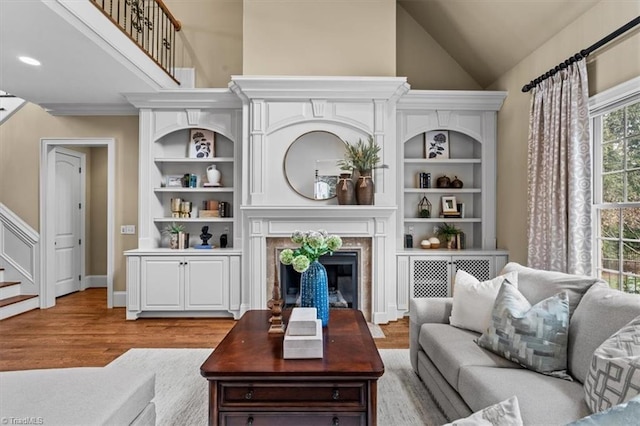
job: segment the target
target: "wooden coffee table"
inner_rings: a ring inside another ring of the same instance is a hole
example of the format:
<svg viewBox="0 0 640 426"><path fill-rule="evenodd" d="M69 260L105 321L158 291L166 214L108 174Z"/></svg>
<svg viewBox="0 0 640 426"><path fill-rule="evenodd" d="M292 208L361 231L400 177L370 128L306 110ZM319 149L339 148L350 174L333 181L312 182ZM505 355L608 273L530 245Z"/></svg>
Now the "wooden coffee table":
<svg viewBox="0 0 640 426"><path fill-rule="evenodd" d="M377 379L384 374L384 366L362 313L351 309L335 309L330 311L329 325L323 329L324 355L323 359L283 359L283 335L268 334L270 311L247 311L201 367L201 373L209 382L209 425L216 425L346 425L376 425L377 397ZM285 311L286 322L291 311Z"/></svg>

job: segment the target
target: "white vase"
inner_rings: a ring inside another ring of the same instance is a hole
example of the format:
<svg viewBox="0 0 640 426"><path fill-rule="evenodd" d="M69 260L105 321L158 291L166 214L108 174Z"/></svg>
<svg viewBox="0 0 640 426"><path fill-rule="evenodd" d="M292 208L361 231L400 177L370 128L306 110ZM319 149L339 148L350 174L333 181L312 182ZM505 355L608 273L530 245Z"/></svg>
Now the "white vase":
<svg viewBox="0 0 640 426"><path fill-rule="evenodd" d="M208 183L215 186L219 185L220 181L221 174L219 170L218 171L216 165L210 165L207 169L207 175Z"/></svg>

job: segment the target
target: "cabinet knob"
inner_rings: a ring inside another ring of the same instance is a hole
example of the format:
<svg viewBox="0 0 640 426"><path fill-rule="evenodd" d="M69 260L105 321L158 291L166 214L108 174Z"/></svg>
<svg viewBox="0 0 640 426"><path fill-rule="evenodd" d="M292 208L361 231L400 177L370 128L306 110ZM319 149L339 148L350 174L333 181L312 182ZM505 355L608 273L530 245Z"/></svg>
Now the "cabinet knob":
<svg viewBox="0 0 640 426"><path fill-rule="evenodd" d="M253 425L254 420L252 416L251 416L247 418L247 423L245 424L249 425Z"/></svg>
<svg viewBox="0 0 640 426"><path fill-rule="evenodd" d="M338 400L340 398L340 394L339 389L333 389L332 395L332 399L334 400Z"/></svg>
<svg viewBox="0 0 640 426"><path fill-rule="evenodd" d="M339 426L339 419L336 415L336 417L333 417L332 422L332 426Z"/></svg>
<svg viewBox="0 0 640 426"><path fill-rule="evenodd" d="M253 389L249 389L247 393L245 395L245 399L247 400L251 400L253 397Z"/></svg>

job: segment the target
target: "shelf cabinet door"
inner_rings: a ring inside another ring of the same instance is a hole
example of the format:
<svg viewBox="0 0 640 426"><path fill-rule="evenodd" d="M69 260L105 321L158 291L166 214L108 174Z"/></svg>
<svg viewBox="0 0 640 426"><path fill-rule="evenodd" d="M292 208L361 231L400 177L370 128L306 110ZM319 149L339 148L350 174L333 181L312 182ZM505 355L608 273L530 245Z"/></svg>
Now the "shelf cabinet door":
<svg viewBox="0 0 640 426"><path fill-rule="evenodd" d="M452 277L454 277L458 270L463 270L476 278L480 281L486 281L491 279L496 276L496 272L494 269L494 256L458 256L460 257L452 256Z"/></svg>
<svg viewBox="0 0 640 426"><path fill-rule="evenodd" d="M451 264L452 260L450 256L412 256L410 259L409 274L411 297L416 298L439 297L451 297Z"/></svg>
<svg viewBox="0 0 640 426"><path fill-rule="evenodd" d="M229 303L228 291L229 287L229 257L218 256L211 258L195 257L186 257L184 266L185 276L185 310L195 310L228 309Z"/></svg>
<svg viewBox="0 0 640 426"><path fill-rule="evenodd" d="M183 310L184 300L183 259L178 257L169 256L142 257L141 278L141 298L143 310L159 311Z"/></svg>

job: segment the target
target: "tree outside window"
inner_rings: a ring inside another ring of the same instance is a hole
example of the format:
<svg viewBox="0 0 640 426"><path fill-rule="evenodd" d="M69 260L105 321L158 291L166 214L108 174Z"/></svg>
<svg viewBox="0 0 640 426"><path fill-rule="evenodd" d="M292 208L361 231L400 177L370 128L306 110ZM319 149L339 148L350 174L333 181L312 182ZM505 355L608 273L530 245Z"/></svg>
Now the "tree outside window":
<svg viewBox="0 0 640 426"><path fill-rule="evenodd" d="M632 293L640 294L640 101L638 95L633 100L618 104L608 110L601 111L599 115L592 117L594 146L594 187L596 255L596 271L599 276L608 282L611 287Z"/></svg>

